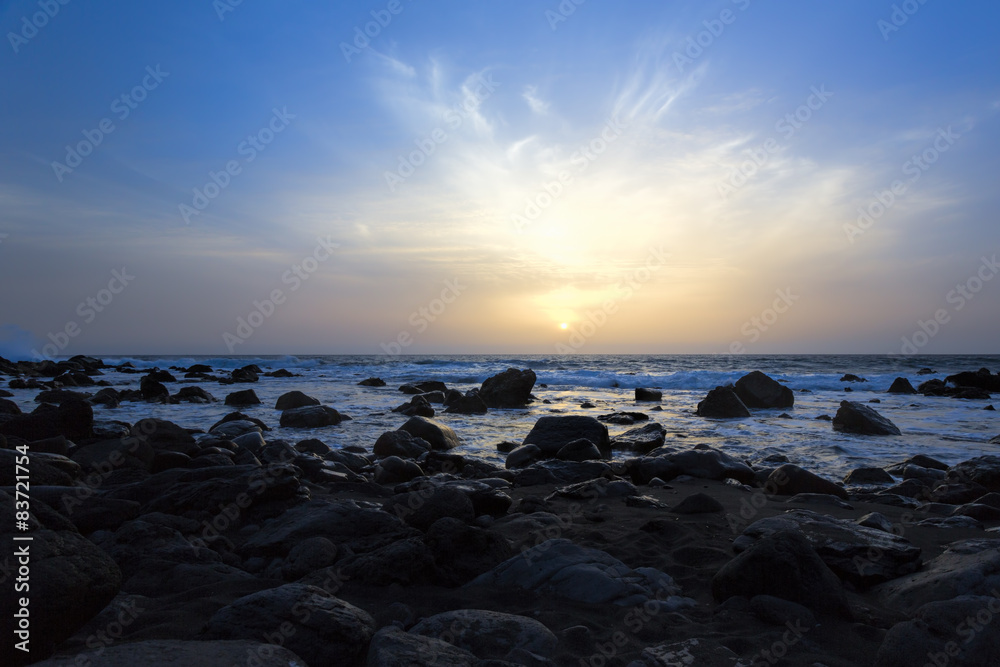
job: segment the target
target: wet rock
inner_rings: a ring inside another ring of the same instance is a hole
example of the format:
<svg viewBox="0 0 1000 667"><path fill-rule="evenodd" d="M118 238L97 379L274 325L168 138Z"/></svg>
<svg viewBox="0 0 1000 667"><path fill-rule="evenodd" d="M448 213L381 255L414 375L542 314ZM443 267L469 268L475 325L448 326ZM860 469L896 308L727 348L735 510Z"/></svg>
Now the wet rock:
<svg viewBox="0 0 1000 667"><path fill-rule="evenodd" d="M373 452L376 456L383 457L395 456L403 458L417 458L431 449L431 445L425 439L413 436L410 432L403 430L385 432L379 437L374 446Z"/></svg>
<svg viewBox="0 0 1000 667"><path fill-rule="evenodd" d="M346 417L333 408L326 406L304 406L283 411L280 418L280 426L290 428L316 428L339 425Z"/></svg>
<svg viewBox="0 0 1000 667"><path fill-rule="evenodd" d="M841 401L841 406L833 420L833 429L838 432L851 433L863 435L901 435L900 430L890 421L871 408L863 404L849 401Z"/></svg>
<svg viewBox="0 0 1000 667"><path fill-rule="evenodd" d="M678 665L696 665L700 667L741 667L745 664L734 651L712 639L693 638L681 641L661 644L643 649L641 656L641 660L636 667L674 667ZM634 663L628 667L633 667Z"/></svg>
<svg viewBox="0 0 1000 667"><path fill-rule="evenodd" d="M794 395L791 389L779 383L760 371L753 371L739 379L735 384L734 389L736 394L746 407L766 409L779 408L789 408L794 406Z"/></svg>
<svg viewBox="0 0 1000 667"><path fill-rule="evenodd" d="M374 619L366 612L329 594L321 588L297 584L287 584L243 597L217 611L209 620L205 632L206 638L256 640L287 624L291 631L285 635L284 646L298 655L309 665L355 664L364 656L375 630Z"/></svg>
<svg viewBox="0 0 1000 667"><path fill-rule="evenodd" d="M597 419L603 422L624 425L631 425L637 422L649 420L649 416L643 413L637 412L628 412L622 411L598 416Z"/></svg>
<svg viewBox="0 0 1000 667"><path fill-rule="evenodd" d="M318 406L322 403L317 399L307 395L300 391L296 390L282 394L277 400L274 408L281 411L310 406Z"/></svg>
<svg viewBox="0 0 1000 667"><path fill-rule="evenodd" d="M914 572L921 566L920 549L902 537L808 510L794 510L785 514L758 520L746 528L733 544L734 550L742 551L766 536L780 532L795 531L804 536L818 555L837 576L861 589Z"/></svg>
<svg viewBox="0 0 1000 667"><path fill-rule="evenodd" d="M632 484L624 480L610 480L606 478L598 478L556 488L551 497L560 497L583 500L595 500L601 498L620 498L637 495L637 488Z"/></svg>
<svg viewBox="0 0 1000 667"><path fill-rule="evenodd" d="M662 425L656 422L652 422L641 427L632 429L614 437L611 444L613 449L620 449L641 454L646 454L664 444L666 435L666 430Z"/></svg>
<svg viewBox="0 0 1000 667"><path fill-rule="evenodd" d="M745 484L753 484L755 477L755 472L749 466L719 450L705 446L700 446L697 448L677 453L667 453L662 456L677 466L680 474L689 475L693 477L720 481L731 478ZM670 481L661 474L656 474L666 481Z"/></svg>
<svg viewBox="0 0 1000 667"><path fill-rule="evenodd" d="M732 385L717 387L709 391L705 399L698 403L696 414L701 417L725 419L751 417L750 413L746 406L737 395Z"/></svg>
<svg viewBox="0 0 1000 667"><path fill-rule="evenodd" d="M524 445L536 445L541 449L544 456L551 457L556 455L561 448L570 443L580 439L589 440L596 445L604 457L610 457L610 440L607 428L604 424L591 417L585 416L545 416L538 419L522 443Z"/></svg>
<svg viewBox="0 0 1000 667"><path fill-rule="evenodd" d="M408 482L425 474L422 468L415 462L411 460L406 460L396 456L389 456L380 460L376 467L375 472L375 481L380 484L390 485Z"/></svg>
<svg viewBox="0 0 1000 667"><path fill-rule="evenodd" d="M149 376L145 376L140 381L140 394L143 400L150 401L166 401L169 397L169 391L165 385Z"/></svg>
<svg viewBox="0 0 1000 667"><path fill-rule="evenodd" d="M795 530L779 530L762 537L721 568L712 581L712 593L717 602L722 602L733 596L752 598L758 595L769 595L800 604L816 612L851 618L851 612L840 582L802 534Z"/></svg>
<svg viewBox="0 0 1000 667"><path fill-rule="evenodd" d="M872 512L865 515L855 521L858 525L883 531L889 533L893 533L893 525L889 519L880 513L876 512Z"/></svg>
<svg viewBox="0 0 1000 667"><path fill-rule="evenodd" d="M454 430L442 422L418 416L413 416L399 428L418 438L422 438L431 445L432 450L443 451L452 449L459 446L461 442Z"/></svg>
<svg viewBox="0 0 1000 667"><path fill-rule="evenodd" d="M435 411L423 394L419 395L414 395L411 400L396 407L391 411L408 416L418 416L428 418L434 417Z"/></svg>
<svg viewBox="0 0 1000 667"><path fill-rule="evenodd" d="M181 387L178 393L170 397L170 402L175 404L182 402L197 404L207 404L217 402L214 396L200 387L192 386Z"/></svg>
<svg viewBox="0 0 1000 667"><path fill-rule="evenodd" d="M569 461L578 461L599 460L603 458L599 449L594 443L586 439L580 439L571 442L562 447L556 454L557 459ZM527 445L523 447L535 448L535 445ZM541 450L538 448L538 455L541 456Z"/></svg>
<svg viewBox="0 0 1000 667"><path fill-rule="evenodd" d="M860 383L867 382L867 379L858 376L853 374L848 373L842 376L840 380L842 382L849 382Z"/></svg>
<svg viewBox="0 0 1000 667"><path fill-rule="evenodd" d="M12 416L5 421L0 421L0 435L17 437L30 442L62 436L73 442L81 442L93 436L93 408L86 400L72 399L62 403L57 407L41 406L31 413Z"/></svg>
<svg viewBox="0 0 1000 667"><path fill-rule="evenodd" d="M486 414L488 411L488 406L476 390L471 390L463 395L460 395L446 402L446 413L465 414Z"/></svg>
<svg viewBox="0 0 1000 667"><path fill-rule="evenodd" d="M514 486L531 486L545 484L564 484L582 482L601 477L612 476L611 467L604 462L594 461L575 462L571 461L548 460L535 463L527 467L514 470Z"/></svg>
<svg viewBox="0 0 1000 667"><path fill-rule="evenodd" d="M233 406L243 406L258 405L262 403L252 388L228 394L225 399L225 404Z"/></svg>
<svg viewBox="0 0 1000 667"><path fill-rule="evenodd" d="M386 382L380 378L372 377L373 378L368 378L359 382L357 386L376 387L382 387L386 386Z"/></svg>
<svg viewBox="0 0 1000 667"><path fill-rule="evenodd" d="M642 388L635 388L635 401L640 402L658 402L662 401L662 391L656 389Z"/></svg>
<svg viewBox="0 0 1000 667"><path fill-rule="evenodd" d="M507 470L526 467L535 463L543 458L542 450L538 446L529 444L518 447L511 451L506 458L505 466Z"/></svg>
<svg viewBox="0 0 1000 667"><path fill-rule="evenodd" d="M829 494L845 500L849 497L847 491L842 487L802 468L793 464L784 464L773 471L768 477L765 487L773 491L774 495L794 496L800 494Z"/></svg>
<svg viewBox="0 0 1000 667"><path fill-rule="evenodd" d="M899 394L916 394L917 390L912 385L907 378L901 377L897 377L893 382L888 390L888 393Z"/></svg>
<svg viewBox="0 0 1000 667"><path fill-rule="evenodd" d="M482 385L479 394L485 404L490 408L524 408L531 398L531 392L536 380L535 372L529 369L521 370L510 368L505 371L486 380Z"/></svg>
<svg viewBox="0 0 1000 667"><path fill-rule="evenodd" d="M946 479L950 482L972 483L984 487L989 491L1000 492L1000 455L984 455L957 464L948 469Z"/></svg>

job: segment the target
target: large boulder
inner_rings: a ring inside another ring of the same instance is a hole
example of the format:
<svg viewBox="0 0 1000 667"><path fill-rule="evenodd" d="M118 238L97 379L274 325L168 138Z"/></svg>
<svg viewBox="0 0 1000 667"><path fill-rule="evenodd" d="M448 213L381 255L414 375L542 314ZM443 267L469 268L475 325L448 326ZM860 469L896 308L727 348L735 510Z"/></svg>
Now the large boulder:
<svg viewBox="0 0 1000 667"><path fill-rule="evenodd" d="M989 491L1000 492L1000 455L983 455L957 464L948 469L945 479L953 483L972 483L984 487ZM1000 443L1000 435L996 440Z"/></svg>
<svg viewBox="0 0 1000 667"><path fill-rule="evenodd" d="M401 426L400 430L408 432L416 438L422 439L431 445L431 449L439 451L449 450L459 446L461 442L458 436L453 429L440 421L418 416L414 416Z"/></svg>
<svg viewBox="0 0 1000 667"><path fill-rule="evenodd" d="M326 406L309 405L301 407L289 409L282 412L279 423L282 427L297 428L317 428L336 425L340 424L346 417L333 408Z"/></svg>
<svg viewBox="0 0 1000 667"><path fill-rule="evenodd" d="M1000 539L971 539L953 543L939 556L929 561L922 570L883 584L876 589L880 599L885 605L910 616L929 602L948 600L964 595L995 596L1000 587Z"/></svg>
<svg viewBox="0 0 1000 667"><path fill-rule="evenodd" d="M410 432L403 430L385 432L379 437L374 446L373 453L379 457L395 456L416 459L422 454L431 450L431 445L425 439L413 436Z"/></svg>
<svg viewBox="0 0 1000 667"><path fill-rule="evenodd" d="M317 398L309 396L298 390L294 390L283 394L278 398L275 405L275 409L282 411L297 408L308 406L317 406L322 404Z"/></svg>
<svg viewBox="0 0 1000 667"><path fill-rule="evenodd" d="M248 406L261 404L260 400L253 389L246 389L228 394L225 399L225 404L232 406Z"/></svg>
<svg viewBox="0 0 1000 667"><path fill-rule="evenodd" d="M793 530L784 530L762 537L720 569L712 580L712 593L717 602L722 602L734 596L753 597L757 595L769 595L801 604L819 613L851 617L850 608L840 582L801 533Z"/></svg>
<svg viewBox="0 0 1000 667"><path fill-rule="evenodd" d="M779 383L760 371L753 371L739 379L735 384L734 391L747 408L789 408L794 406L794 394L791 389Z"/></svg>
<svg viewBox="0 0 1000 667"><path fill-rule="evenodd" d="M44 404L29 414L15 415L5 421L0 421L0 435L17 437L30 442L64 435L69 441L78 442L93 437L94 416L91 404L83 399L69 399L55 408Z"/></svg>
<svg viewBox="0 0 1000 667"><path fill-rule="evenodd" d="M511 368L484 381L478 395L489 408L520 408L525 407L530 399L532 389L536 381L536 374L531 369L521 370Z"/></svg>
<svg viewBox="0 0 1000 667"><path fill-rule="evenodd" d="M890 421L869 406L859 403L845 400L841 402L841 406L832 421L833 429L839 432L867 435L901 435L900 430Z"/></svg>
<svg viewBox="0 0 1000 667"><path fill-rule="evenodd" d="M49 656L61 642L68 638L102 610L118 594L122 581L121 571L108 554L74 530L72 525L39 500L34 504L22 530L15 531L20 515L13 497L0 490L0 540L4 544L3 553L14 574L23 553L30 562L30 590L26 589L17 595L13 573L6 577L5 586L9 587L0 598L0 630L5 638L0 647L0 663L8 665L26 664L28 655L14 648L15 643L29 638L30 658L36 660ZM30 598L29 612L30 626L26 637L15 634L18 628L15 613L20 613L20 600L23 596ZM15 536L31 536L31 541L14 541Z"/></svg>
<svg viewBox="0 0 1000 667"><path fill-rule="evenodd" d="M765 488L772 489L775 495L790 496L807 493L812 494L826 494L836 496L844 500L848 500L849 496L846 490L835 483L793 464L785 464L772 471L768 477Z"/></svg>
<svg viewBox="0 0 1000 667"><path fill-rule="evenodd" d="M586 416L544 416L539 418L523 441L523 445L537 445L545 457L554 457L566 445L577 440L586 439L594 443L605 457L610 457L610 440L607 427L602 423L594 418Z"/></svg>
<svg viewBox="0 0 1000 667"><path fill-rule="evenodd" d="M457 396L446 401L446 412L457 414L486 414L488 411L488 407L478 390L473 389L462 395Z"/></svg>
<svg viewBox="0 0 1000 667"><path fill-rule="evenodd" d="M892 383L887 393L900 394L916 394L917 390L912 385L908 379L904 377L897 377Z"/></svg>
<svg viewBox="0 0 1000 667"><path fill-rule="evenodd" d="M633 570L617 559L602 551L579 546L566 539L556 538L539 544L504 562L470 582L467 587L485 587L529 590L545 595L556 595L575 601L594 604L610 604L629 607L655 600L666 610L673 611L694 603L686 598L679 598L680 589L669 575L652 568L640 568Z"/></svg>
<svg viewBox="0 0 1000 667"><path fill-rule="evenodd" d="M331 595L319 587L296 584L288 584L243 597L217 611L208 621L204 635L211 639L261 640L278 631L283 637L282 645L297 654L309 665L347 665L360 664L375 630L375 620L365 611Z"/></svg>
<svg viewBox="0 0 1000 667"><path fill-rule="evenodd" d="M968 596L928 603L917 610L913 618L896 624L886 634L875 658L874 667L910 667L916 665L936 665L951 667L978 667L995 664L1000 653L1000 624L992 622L1000 611L1000 601L994 593L989 595Z"/></svg>
<svg viewBox="0 0 1000 667"><path fill-rule="evenodd" d="M371 641L367 656L366 667L413 667L417 665L432 665L436 667L473 667L481 661L472 653L456 647L440 639L407 633L393 624L379 630Z"/></svg>
<svg viewBox="0 0 1000 667"><path fill-rule="evenodd" d="M761 519L751 524L733 543L734 550L743 551L762 539L781 532L794 531L804 536L818 555L834 574L861 589L915 572L921 565L921 549L902 537L876 529L859 525L850 520L842 520L823 514L806 510L795 510L785 514Z"/></svg>
<svg viewBox="0 0 1000 667"><path fill-rule="evenodd" d="M454 488L446 486L430 487L395 495L383 505L382 510L401 519L409 525L425 531L436 521L444 517L452 517L469 523L476 517L471 499L464 493Z"/></svg>
<svg viewBox="0 0 1000 667"><path fill-rule="evenodd" d="M662 391L657 389L643 388L635 388L635 402L658 402L662 401Z"/></svg>
<svg viewBox="0 0 1000 667"><path fill-rule="evenodd" d="M703 445L694 449L678 452L665 448L653 452L649 455L632 462L630 469L634 482L646 485L654 476L666 481L683 474L702 479L721 480L731 478L745 484L753 484L756 474L748 465L719 450Z"/></svg>
<svg viewBox="0 0 1000 667"><path fill-rule="evenodd" d="M962 372L945 377L945 382L956 387L971 387L993 392L1000 392L1000 374L991 374L988 369L984 368L974 372L970 371Z"/></svg>
<svg viewBox="0 0 1000 667"><path fill-rule="evenodd" d="M522 616L486 610L470 609L461 609L441 613L425 618L408 631L412 634L441 638L447 637L448 643L470 652L482 659L504 659L513 651L520 649L545 658L552 657L558 641L555 635L544 625L537 620Z"/></svg>
<svg viewBox="0 0 1000 667"><path fill-rule="evenodd" d="M696 414L701 417L726 419L733 418L743 418L751 416L749 410L736 393L733 385L726 385L710 390L704 399L698 403Z"/></svg>
<svg viewBox="0 0 1000 667"><path fill-rule="evenodd" d="M462 585L514 556L515 552L505 537L496 531L468 525L462 520L451 517L445 517L434 522L427 531L424 540L432 555L438 570L437 577L440 583L449 586Z"/></svg>
<svg viewBox="0 0 1000 667"><path fill-rule="evenodd" d="M196 454L200 449L191 433L174 423L169 421L153 418L148 418L139 421L132 427L131 438L136 438L149 444L156 452L165 451L172 451L190 455Z"/></svg>

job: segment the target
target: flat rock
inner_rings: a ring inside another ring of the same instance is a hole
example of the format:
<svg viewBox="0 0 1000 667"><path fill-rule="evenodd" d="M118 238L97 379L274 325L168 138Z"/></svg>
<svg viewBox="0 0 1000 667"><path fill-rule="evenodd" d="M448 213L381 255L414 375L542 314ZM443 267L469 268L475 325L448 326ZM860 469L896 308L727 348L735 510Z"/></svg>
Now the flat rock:
<svg viewBox="0 0 1000 667"><path fill-rule="evenodd" d="M245 596L222 608L211 617L206 625L205 636L211 639L258 639L277 630L284 636L284 646L298 655L309 665L359 664L376 629L374 619L366 612L331 595L321 588L299 584L287 584L282 586Z"/></svg>
<svg viewBox="0 0 1000 667"><path fill-rule="evenodd" d="M662 391L657 389L643 388L635 388L635 401L640 402L658 402L662 401Z"/></svg>
<svg viewBox="0 0 1000 667"><path fill-rule="evenodd" d="M890 421L869 406L860 403L845 400L841 402L840 407L832 422L834 431L864 435L877 435L881 436L894 435L901 435L900 430Z"/></svg>
<svg viewBox="0 0 1000 667"><path fill-rule="evenodd" d="M920 549L902 537L808 510L798 509L781 515L758 520L746 528L733 544L734 550L742 551L766 536L785 531L797 531L807 538L814 550L837 576L861 588L867 587L912 573L920 567Z"/></svg>

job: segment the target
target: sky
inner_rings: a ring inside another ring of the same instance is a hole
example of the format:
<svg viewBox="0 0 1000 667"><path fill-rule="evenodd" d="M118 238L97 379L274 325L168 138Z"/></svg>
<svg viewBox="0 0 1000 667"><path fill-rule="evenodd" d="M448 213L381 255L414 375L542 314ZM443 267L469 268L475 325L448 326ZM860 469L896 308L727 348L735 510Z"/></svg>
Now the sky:
<svg viewBox="0 0 1000 667"><path fill-rule="evenodd" d="M192 0L164 3L20 0L0 3L0 282L0 355L15 359L81 354L820 353L1000 353L1000 304L997 157L1000 152L1000 5L994 2L841 0L587 1L376 0L363 2Z"/></svg>

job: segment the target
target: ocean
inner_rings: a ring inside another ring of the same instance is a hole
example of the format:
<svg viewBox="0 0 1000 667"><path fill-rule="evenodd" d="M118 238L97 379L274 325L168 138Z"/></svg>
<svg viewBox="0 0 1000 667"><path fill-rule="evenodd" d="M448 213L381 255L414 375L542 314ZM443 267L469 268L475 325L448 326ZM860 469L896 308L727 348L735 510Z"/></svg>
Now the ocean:
<svg viewBox="0 0 1000 667"><path fill-rule="evenodd" d="M492 410L486 415L437 415L457 432L465 444L456 452L503 464L504 456L495 449L500 441L521 441L539 417L552 414L597 415L617 411L642 411L667 429L667 445L688 447L704 443L753 462L775 453L815 472L838 479L856 467L889 465L919 453L952 463L1000 450L990 439L1000 434L1000 413L983 409L992 401L885 393L895 377L907 377L913 385L961 371L1000 368L1000 356L772 355L566 355L344 356L104 357L109 366L130 362L137 368L178 368L200 363L225 372L252 363L267 371L283 368L301 376L288 378L262 377L257 384L198 383L220 401L216 403L167 405L125 402L115 409L95 406L95 419L131 422L154 415L188 428L206 429L233 409L222 403L228 393L253 387L263 404L242 410L275 429L264 436L294 442L315 436L335 448L357 444L370 450L380 433L398 428L407 418L390 410L411 398L397 390L400 385L418 380L438 380L464 392L509 367L533 369L538 376L533 394L539 399L526 410ZM696 404L715 386L732 382L752 370L761 370L795 391L795 407L787 410L758 410L747 420L708 420L695 415ZM337 426L311 430L279 428L276 397L298 389L353 418ZM844 399L862 402L881 401L871 406L900 427L902 437L855 436L834 432L829 421L816 419L821 415L833 416ZM633 402L635 387L660 388L663 392L662 411L652 411L654 404ZM140 376L107 369L103 378L117 388L138 388ZM12 390L23 409L32 410L35 390ZM374 375L388 384L380 388L360 387L356 383ZM867 382L841 382L847 372L865 378ZM631 428L610 424L612 437ZM171 394L181 385L168 383ZM918 375L926 367L935 373ZM586 400L597 407L580 407Z"/></svg>

